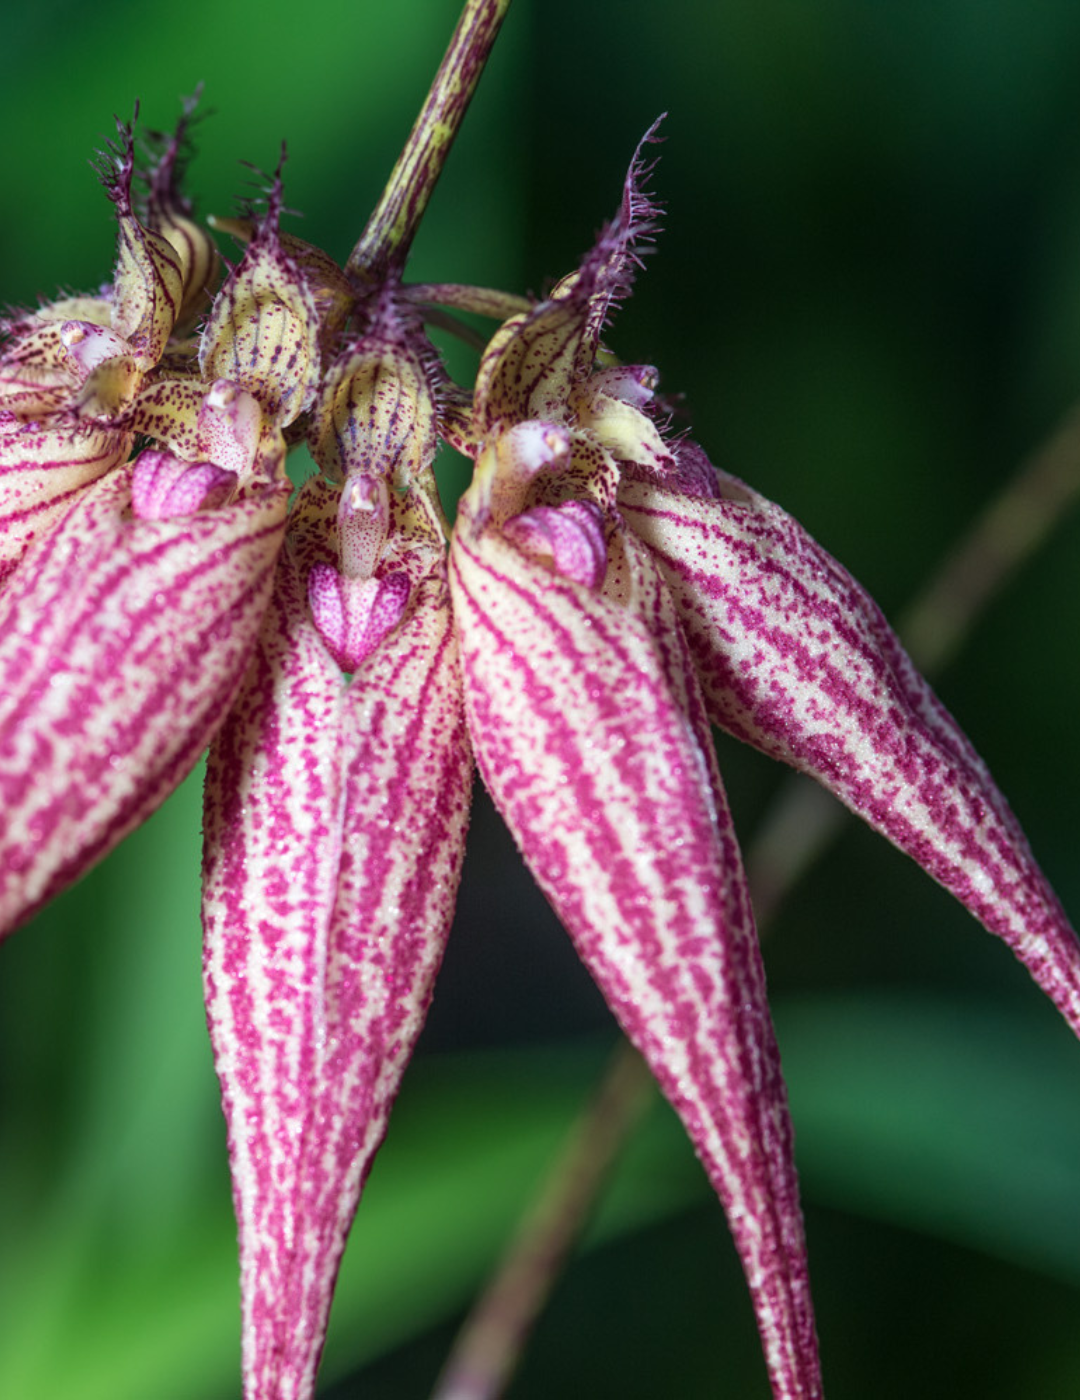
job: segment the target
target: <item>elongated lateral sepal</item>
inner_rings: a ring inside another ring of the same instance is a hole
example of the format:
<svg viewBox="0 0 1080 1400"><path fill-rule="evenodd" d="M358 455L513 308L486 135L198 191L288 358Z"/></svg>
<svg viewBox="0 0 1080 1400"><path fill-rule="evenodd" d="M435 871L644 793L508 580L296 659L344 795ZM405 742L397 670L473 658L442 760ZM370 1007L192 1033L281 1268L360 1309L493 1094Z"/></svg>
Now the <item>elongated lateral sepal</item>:
<svg viewBox="0 0 1080 1400"><path fill-rule="evenodd" d="M785 1091L768 1011L763 973L739 853L716 767L697 681L658 571L642 547L620 530L609 543L608 572L600 593L537 565L493 527L479 526L466 499L451 548L451 579L470 727L482 776L531 869L632 1042L639 1048L680 1115L724 1205L750 1284L775 1397L804 1400L822 1394Z"/></svg>
<svg viewBox="0 0 1080 1400"><path fill-rule="evenodd" d="M7 932L85 871L158 806L186 775L223 721L242 676L265 603L284 526L287 488L188 517L145 521L130 517L130 468L118 468L89 487L26 555L0 595L0 796L5 816L0 852L0 931Z"/></svg>
<svg viewBox="0 0 1080 1400"><path fill-rule="evenodd" d="M625 481L618 500L625 519L656 556L674 595L714 724L818 779L844 803L913 858L1009 946L1080 1035L1080 946L1003 796L965 735L914 667L872 598L791 516L735 479L713 473L716 496L666 489L654 481Z"/></svg>
<svg viewBox="0 0 1080 1400"><path fill-rule="evenodd" d="M425 1013L449 926L460 871L472 769L442 566L419 581L399 630L366 658L348 688L307 616L303 580L290 555L281 560L274 593L243 689L211 752L207 778L204 885L205 969L208 1017L227 1121L240 1239L244 1377L246 1400L309 1400L311 1396L340 1258L357 1203ZM298 560L323 546L321 524L336 515L336 503L322 481L307 486L298 507Z"/></svg>

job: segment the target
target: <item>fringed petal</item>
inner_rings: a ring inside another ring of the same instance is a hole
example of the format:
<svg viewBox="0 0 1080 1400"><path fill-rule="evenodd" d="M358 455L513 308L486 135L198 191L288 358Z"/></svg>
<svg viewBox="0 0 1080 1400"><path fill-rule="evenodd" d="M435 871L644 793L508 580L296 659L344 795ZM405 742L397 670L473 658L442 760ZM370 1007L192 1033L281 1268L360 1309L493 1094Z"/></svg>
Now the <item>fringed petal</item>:
<svg viewBox="0 0 1080 1400"><path fill-rule="evenodd" d="M0 852L0 931L7 932L79 876L157 807L185 776L222 722L244 672L270 586L273 564L283 533L288 488L281 487L232 505L185 518L142 522L129 517L131 468L119 468L89 487L26 556L0 596L0 793L5 819Z"/></svg>
<svg viewBox="0 0 1080 1400"><path fill-rule="evenodd" d="M602 331L613 305L627 294L660 212L643 188L651 168L642 161L643 147L656 141L656 122L641 141L626 177L622 203L616 217L602 229L596 243L577 271L558 283L547 298L528 311L510 318L493 336L482 357L475 384L473 428L479 438L496 427L533 418L566 422L569 391L592 371Z"/></svg>
<svg viewBox="0 0 1080 1400"><path fill-rule="evenodd" d="M659 573L643 548L620 530L609 543L609 570L602 594L538 567L492 529L476 529L466 504L451 550L451 581L461 645L469 723L482 775L534 874L629 1037L643 1054L685 1125L724 1205L750 1285L775 1396L805 1399L821 1395L811 1302L786 1097L767 1004L764 977L739 852L716 767L697 681Z"/></svg>
<svg viewBox="0 0 1080 1400"><path fill-rule="evenodd" d="M281 428L293 422L312 402L320 367L318 309L303 273L283 248L277 226L281 204L280 172L270 191L268 209L242 259L216 297L202 337L199 362L205 380L227 379L256 398L269 420Z"/></svg>
<svg viewBox="0 0 1080 1400"><path fill-rule="evenodd" d="M1034 859L1013 814L969 741L914 667L871 597L793 518L734 478L713 476L717 497L666 490L654 482L626 480L620 492L619 507L630 527L652 548L673 593L714 724L818 779L844 803L913 858L1007 944L1080 1035L1080 944Z"/></svg>
<svg viewBox="0 0 1080 1400"><path fill-rule="evenodd" d="M132 205L132 182L134 171L134 141L131 126L118 122L119 137L101 169L105 189L116 208L118 227L118 251L112 291L112 329L129 345L140 371L146 371L158 363L178 318L183 300L185 280L181 257L170 241L139 222Z"/></svg>

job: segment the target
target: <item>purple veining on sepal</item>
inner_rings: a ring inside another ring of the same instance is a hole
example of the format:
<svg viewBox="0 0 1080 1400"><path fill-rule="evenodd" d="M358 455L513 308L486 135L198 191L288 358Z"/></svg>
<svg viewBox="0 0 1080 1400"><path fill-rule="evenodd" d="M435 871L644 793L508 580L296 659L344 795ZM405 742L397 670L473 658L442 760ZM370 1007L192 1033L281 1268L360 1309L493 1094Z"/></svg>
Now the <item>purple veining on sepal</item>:
<svg viewBox="0 0 1080 1400"><path fill-rule="evenodd" d="M281 487L227 507L181 519L142 521L130 517L130 468L118 468L87 488L25 555L0 597L0 797L6 817L0 847L0 932L7 932L85 871L158 806L186 775L223 720L242 676L270 586L273 564L282 538L288 490Z"/></svg>
<svg viewBox="0 0 1080 1400"><path fill-rule="evenodd" d="M184 100L182 115L173 134L164 138L158 133L149 133L157 151L157 156L146 175L148 188L147 209L147 224L151 231L167 239L177 254L182 280L182 300L176 318L179 327L190 323L202 308L220 262L213 238L193 221L192 204L181 192L181 183L191 152L190 131L201 94L201 85L192 97Z"/></svg>
<svg viewBox="0 0 1080 1400"><path fill-rule="evenodd" d="M764 979L738 848L721 787L696 676L659 573L641 546L621 531L611 540L608 577L600 595L537 567L490 528L477 527L467 500L451 548L451 581L461 646L469 722L482 775L529 865L630 1038L645 1056L689 1132L724 1205L746 1270L776 1400L821 1396L821 1385L786 1097L768 1011Z"/></svg>
<svg viewBox="0 0 1080 1400"><path fill-rule="evenodd" d="M600 588L606 574L607 558L603 515L598 505L590 501L569 500L557 506L537 506L510 518L503 527L504 536L535 562L548 562L555 571L590 589Z"/></svg>
<svg viewBox="0 0 1080 1400"><path fill-rule="evenodd" d="M872 598L791 516L734 478L718 476L720 499L677 493L645 481L625 481L618 500L623 517L654 552L665 573L701 677L714 724L818 779L849 807L913 858L1011 948L1080 1035L1080 946L1003 796L969 741L914 667Z"/></svg>
<svg viewBox="0 0 1080 1400"><path fill-rule="evenodd" d="M278 428L290 425L313 401L321 366L318 310L304 274L283 248L277 224L283 207L280 165L268 192L266 213L259 219L243 257L219 290L201 337L199 363L204 380L226 380L257 399L267 420Z"/></svg>
<svg viewBox="0 0 1080 1400"><path fill-rule="evenodd" d="M111 292L112 328L126 343L140 373L149 369L158 363L175 325L183 299L184 275L180 255L169 240L142 224L135 214L132 201L132 183L134 172L134 136L130 125L117 121L118 139L109 145L98 169L106 192L116 208L118 228L118 255Z"/></svg>
<svg viewBox="0 0 1080 1400"><path fill-rule="evenodd" d="M250 1400L310 1400L340 1258L356 1205L426 1010L451 918L464 844L472 771L443 566L418 581L398 631L364 660L348 688L307 616L303 585L291 557L282 557L274 594L243 690L211 753L207 781L204 907L208 1017L227 1119L240 1238L245 1396ZM299 503L332 520L337 504L324 504L325 484L316 482Z"/></svg>

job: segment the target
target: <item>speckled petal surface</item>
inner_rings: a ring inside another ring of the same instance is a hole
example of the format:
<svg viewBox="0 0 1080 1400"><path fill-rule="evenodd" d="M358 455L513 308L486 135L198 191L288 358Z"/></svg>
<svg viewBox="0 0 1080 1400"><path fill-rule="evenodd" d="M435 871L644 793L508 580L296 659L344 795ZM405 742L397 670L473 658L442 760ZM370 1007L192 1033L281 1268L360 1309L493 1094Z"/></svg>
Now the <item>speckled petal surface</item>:
<svg viewBox="0 0 1080 1400"><path fill-rule="evenodd" d="M188 772L226 715L253 644L283 532L287 488L185 519L134 521L129 512L131 467L118 468L84 490L65 516L29 551L0 595L0 800L4 812L0 857L0 931L8 931L86 870L158 806Z"/></svg>
<svg viewBox="0 0 1080 1400"><path fill-rule="evenodd" d="M207 782L204 904L206 1004L227 1119L240 1238L245 1396L250 1400L306 1400L311 1397L340 1258L361 1190L426 1010L445 942L460 872L472 772L444 580L435 575L417 590L400 629L366 661L347 688L308 617L300 578L290 559L282 561L275 592L242 693L211 753Z"/></svg>
<svg viewBox="0 0 1080 1400"><path fill-rule="evenodd" d="M132 442L131 434L96 427L68 426L43 429L0 415L0 586L36 538L42 535L73 503L79 491L127 458Z"/></svg>
<svg viewBox="0 0 1080 1400"><path fill-rule="evenodd" d="M525 558L494 529L475 530L460 516L451 553L451 580L461 645L469 723L482 775L529 865L631 1040L641 1051L685 1124L726 1211L747 1274L775 1397L815 1397L821 1393L790 1122L740 855L718 776L697 681L657 569L640 544L618 531L609 543L610 563L603 593L594 592Z"/></svg>
<svg viewBox="0 0 1080 1400"><path fill-rule="evenodd" d="M1080 946L1005 800L967 738L913 666L875 603L858 583L784 511L732 478L720 477L722 497L713 499L670 491L645 481L624 481L618 503L627 523L655 552L676 601L714 724L815 777L855 812L911 856L1011 948L1080 1035Z"/></svg>

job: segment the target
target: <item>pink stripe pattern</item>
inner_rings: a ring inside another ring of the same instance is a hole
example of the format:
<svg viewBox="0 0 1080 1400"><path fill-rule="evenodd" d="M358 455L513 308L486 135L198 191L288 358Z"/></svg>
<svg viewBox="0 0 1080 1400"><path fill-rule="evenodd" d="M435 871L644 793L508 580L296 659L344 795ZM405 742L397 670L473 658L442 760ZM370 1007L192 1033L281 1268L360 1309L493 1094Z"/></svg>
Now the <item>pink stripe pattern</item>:
<svg viewBox="0 0 1080 1400"><path fill-rule="evenodd" d="M83 491L60 522L28 552L0 599L0 797L4 811L0 864L0 930L8 931L87 869L160 804L191 768L222 722L242 677L271 585L273 563L282 539L288 490L279 486L232 505L183 518L141 520L130 517L130 467L116 469Z"/></svg>
<svg viewBox="0 0 1080 1400"><path fill-rule="evenodd" d="M630 1039L641 1051L685 1124L727 1211L750 1285L776 1397L811 1397L821 1393L789 1117L746 884L695 675L658 570L632 536L619 531L610 539L607 579L599 593L536 564L492 531L464 529L459 517L452 550L451 580L462 652L469 723L482 775L524 856Z"/></svg>
<svg viewBox="0 0 1080 1400"><path fill-rule="evenodd" d="M618 498L622 515L660 562L700 676L712 721L726 731L819 780L844 803L913 858L1011 948L1080 1035L1080 945L1004 798L966 736L915 669L872 598L791 516L735 479L720 476L714 497L671 490L646 480L624 479Z"/></svg>
<svg viewBox="0 0 1080 1400"><path fill-rule="evenodd" d="M316 480L300 495L297 549L282 558L274 594L242 693L211 752L206 790L204 907L206 1006L227 1121L240 1240L245 1396L250 1400L306 1400L312 1393L340 1257L356 1206L427 1007L451 919L463 852L473 773L441 550L414 551L408 608L393 632L364 657L347 686L308 614L301 571L325 551L338 493Z"/></svg>

